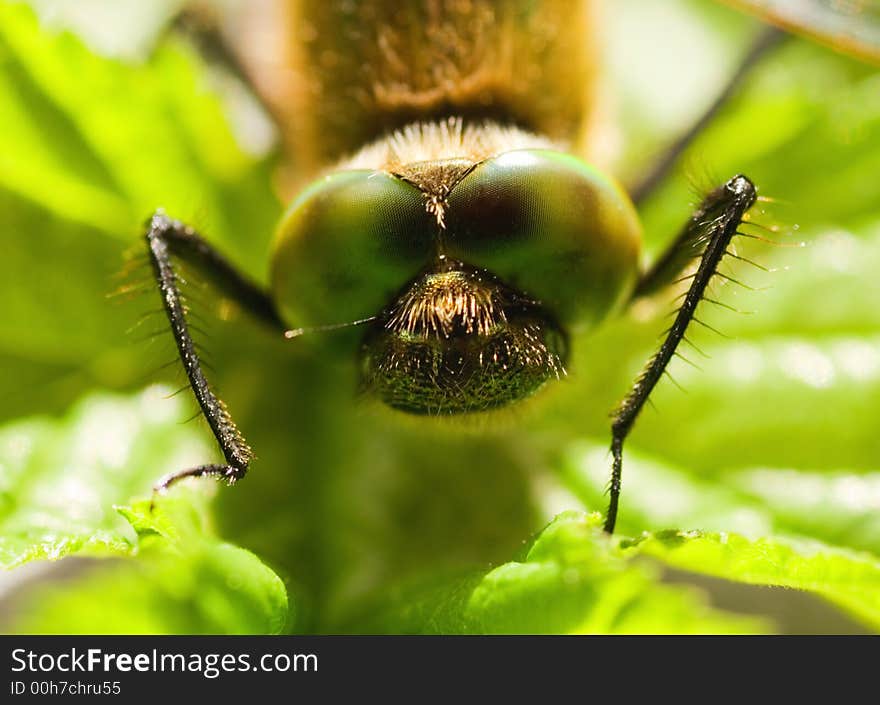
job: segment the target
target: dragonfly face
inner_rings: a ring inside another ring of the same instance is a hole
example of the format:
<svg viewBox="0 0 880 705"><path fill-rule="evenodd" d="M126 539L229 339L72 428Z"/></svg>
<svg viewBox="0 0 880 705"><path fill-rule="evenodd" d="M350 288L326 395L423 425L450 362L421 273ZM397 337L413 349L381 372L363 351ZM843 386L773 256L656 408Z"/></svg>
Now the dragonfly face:
<svg viewBox="0 0 880 705"><path fill-rule="evenodd" d="M442 125L424 124L395 154L395 164L375 162L373 169L344 169L317 181L294 202L279 231L273 261L273 291L287 320L314 325L336 321L373 319L359 349L362 387L396 409L418 414L446 415L492 409L529 396L548 381L564 377L570 328L592 328L631 293L636 277L640 239L639 221L629 199L613 181L574 156L546 148L542 139L485 122L467 129L455 118ZM431 143L437 157L410 161L410 154L422 156ZM368 155L353 159L359 165Z"/></svg>

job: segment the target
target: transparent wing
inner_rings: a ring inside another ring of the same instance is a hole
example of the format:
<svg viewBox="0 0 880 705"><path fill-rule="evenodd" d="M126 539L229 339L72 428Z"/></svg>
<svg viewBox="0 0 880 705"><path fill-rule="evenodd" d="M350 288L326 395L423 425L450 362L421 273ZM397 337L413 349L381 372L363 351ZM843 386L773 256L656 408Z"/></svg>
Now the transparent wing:
<svg viewBox="0 0 880 705"><path fill-rule="evenodd" d="M880 65L880 0L721 0L727 4L757 15L766 21L796 33L802 34L825 44L838 51L849 54L870 62Z"/></svg>

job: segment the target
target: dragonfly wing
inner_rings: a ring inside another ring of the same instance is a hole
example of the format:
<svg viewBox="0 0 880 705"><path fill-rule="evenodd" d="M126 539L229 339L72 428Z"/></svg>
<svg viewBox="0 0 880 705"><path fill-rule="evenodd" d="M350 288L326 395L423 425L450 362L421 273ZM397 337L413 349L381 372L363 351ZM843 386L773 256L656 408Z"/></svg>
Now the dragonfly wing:
<svg viewBox="0 0 880 705"><path fill-rule="evenodd" d="M769 22L790 31L807 36L836 50L872 63L880 64L880 2L875 0L721 0L727 4L756 15Z"/></svg>

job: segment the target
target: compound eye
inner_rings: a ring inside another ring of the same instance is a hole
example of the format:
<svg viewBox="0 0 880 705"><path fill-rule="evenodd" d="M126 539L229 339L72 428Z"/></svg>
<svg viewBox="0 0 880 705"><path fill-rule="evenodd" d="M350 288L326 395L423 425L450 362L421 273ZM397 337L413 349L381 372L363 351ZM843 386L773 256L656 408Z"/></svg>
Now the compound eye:
<svg viewBox="0 0 880 705"><path fill-rule="evenodd" d="M277 232L272 263L272 289L285 320L293 326L313 326L346 322L378 314L402 285L425 265L434 249L437 235L436 220L426 212L422 196L416 188L387 173L364 170L337 172L316 181L302 192L288 209Z"/></svg>
<svg viewBox="0 0 880 705"><path fill-rule="evenodd" d="M577 158L560 152L528 149L510 151L481 163L454 188L447 201L445 241L449 255L496 273L505 282L541 302L560 322L585 327L597 323L628 294L636 278L641 230L635 210L627 195L608 177Z"/></svg>

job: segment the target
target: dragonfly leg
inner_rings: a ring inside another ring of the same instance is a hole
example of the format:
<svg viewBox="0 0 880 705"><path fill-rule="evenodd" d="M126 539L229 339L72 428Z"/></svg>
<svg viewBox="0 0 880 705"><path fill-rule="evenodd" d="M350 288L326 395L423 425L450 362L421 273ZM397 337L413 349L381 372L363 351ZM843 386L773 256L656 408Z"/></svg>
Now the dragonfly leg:
<svg viewBox="0 0 880 705"><path fill-rule="evenodd" d="M225 464L207 464L172 473L161 479L154 488L160 493L181 479L188 477L213 476L232 484L244 476L253 457L253 453L222 401L212 389L204 374L198 352L191 336L186 313L187 309L179 284L179 277L174 262L175 256L200 268L223 292L260 320L283 331L284 326L270 297L241 274L195 231L158 211L148 222L145 238L154 275L182 364L192 390L225 458Z"/></svg>
<svg viewBox="0 0 880 705"><path fill-rule="evenodd" d="M679 247L687 250L688 258L700 257L699 265L673 323L658 351L648 362L631 389L613 413L612 430L612 471L609 490L610 500L604 528L606 532L613 533L616 522L621 486L623 447L625 440L645 403L670 362L695 315L698 306L744 216L756 199L756 189L748 178L739 174L708 194L698 209L690 219L677 240ZM649 281L654 268L645 273Z"/></svg>

